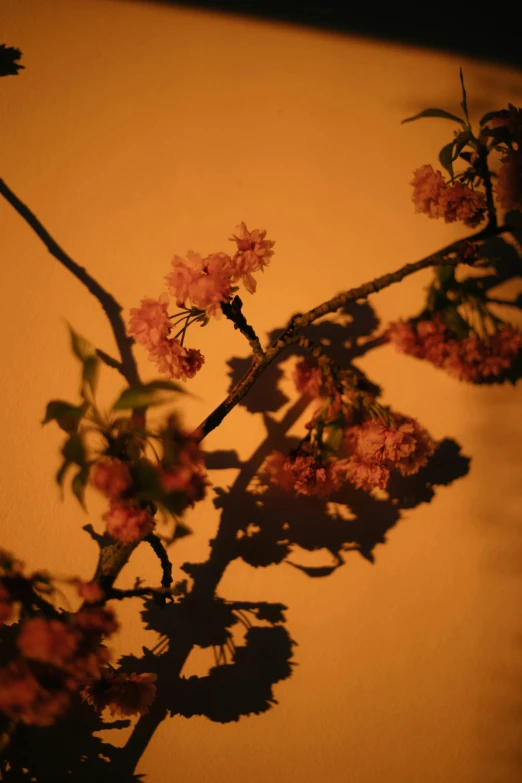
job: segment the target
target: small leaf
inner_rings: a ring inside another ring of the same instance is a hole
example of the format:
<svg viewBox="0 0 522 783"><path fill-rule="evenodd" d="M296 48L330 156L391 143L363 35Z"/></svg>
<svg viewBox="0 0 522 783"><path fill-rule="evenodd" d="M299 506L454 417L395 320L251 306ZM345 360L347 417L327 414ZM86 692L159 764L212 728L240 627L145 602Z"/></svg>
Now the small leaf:
<svg viewBox="0 0 522 783"><path fill-rule="evenodd" d="M471 134L469 129L465 129L455 138L454 145L453 160L456 160L460 154L462 150L470 140Z"/></svg>
<svg viewBox="0 0 522 783"><path fill-rule="evenodd" d="M57 422L61 429L68 433L73 433L77 432L79 423L86 411L85 406L76 406L65 401L58 400L54 400L48 403L45 416L42 425L54 420Z"/></svg>
<svg viewBox="0 0 522 783"><path fill-rule="evenodd" d="M461 67L460 70L460 77L462 92L463 99L461 103L461 106L465 114L466 118L469 124L469 119L467 103L467 96L464 81L463 72Z"/></svg>
<svg viewBox="0 0 522 783"><path fill-rule="evenodd" d="M81 506L85 509L84 494L85 496L85 489L89 476L89 466L85 465L74 477L72 481L71 488L73 493L79 501Z"/></svg>
<svg viewBox="0 0 522 783"><path fill-rule="evenodd" d="M81 437L77 434L72 434L65 443L62 449L62 454L67 462L76 464L82 467L85 465L85 449Z"/></svg>
<svg viewBox="0 0 522 783"><path fill-rule="evenodd" d="M439 154L439 160L441 164L448 172L453 179L453 175L454 176L452 163L454 159L453 154L453 150L455 142L453 141L443 147Z"/></svg>
<svg viewBox="0 0 522 783"><path fill-rule="evenodd" d="M174 533L173 539L176 540L187 536L192 535L192 530L187 526L182 523L177 522Z"/></svg>
<svg viewBox="0 0 522 783"><path fill-rule="evenodd" d="M483 136L494 138L493 139L496 144L504 143L511 146L512 140L512 136L507 126L501 126L494 128L486 128L481 131Z"/></svg>
<svg viewBox="0 0 522 783"><path fill-rule="evenodd" d="M58 485L62 487L67 471L71 465L71 461L65 460L60 468L57 473L55 478Z"/></svg>
<svg viewBox="0 0 522 783"><path fill-rule="evenodd" d="M93 395L95 394L98 376L99 366L100 362L97 356L91 356L85 359L82 376L84 384L88 385Z"/></svg>
<svg viewBox="0 0 522 783"><path fill-rule="evenodd" d="M492 119L500 115L501 111L499 110L497 111L492 111L488 112L485 114L483 116L480 120L480 126L482 126L488 122Z"/></svg>
<svg viewBox="0 0 522 783"><path fill-rule="evenodd" d="M405 119L401 121L401 124L414 121L421 118L427 117L447 119L465 125L465 121L463 119L444 110L436 108L428 108L413 116Z"/></svg>
<svg viewBox="0 0 522 783"><path fill-rule="evenodd" d="M71 341L71 347L73 352L80 361L84 362L88 359L96 355L96 350L90 342L75 332L70 325L69 326Z"/></svg>
<svg viewBox="0 0 522 783"><path fill-rule="evenodd" d="M451 331L459 338L464 338L468 336L469 332L469 325L460 315L455 307L449 307L440 311L441 316L445 324L448 328Z"/></svg>
<svg viewBox="0 0 522 783"><path fill-rule="evenodd" d="M125 389L113 406L113 410L119 410L143 407L150 407L170 402L174 393L185 393L185 390L179 385L169 381L155 381L148 384Z"/></svg>
<svg viewBox="0 0 522 783"><path fill-rule="evenodd" d="M437 277L442 291L446 292L451 288L452 288L455 282L455 267L452 265L444 265L439 267L437 274Z"/></svg>
<svg viewBox="0 0 522 783"><path fill-rule="evenodd" d="M331 429L326 440L326 444L332 452L337 452L340 448L342 443L343 437L343 429L337 427Z"/></svg>

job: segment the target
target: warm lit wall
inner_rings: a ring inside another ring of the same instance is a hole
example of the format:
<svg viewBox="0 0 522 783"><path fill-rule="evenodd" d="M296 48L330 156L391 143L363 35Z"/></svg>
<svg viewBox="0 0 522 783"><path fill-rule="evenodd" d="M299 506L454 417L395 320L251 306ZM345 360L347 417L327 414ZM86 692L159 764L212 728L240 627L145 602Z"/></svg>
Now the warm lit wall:
<svg viewBox="0 0 522 783"><path fill-rule="evenodd" d="M456 230L413 214L408 181L415 166L433 161L449 130L442 121L401 127L400 119L430 104L458 109L458 58L297 29L148 5L82 0L3 0L2 36L24 52L25 72L1 81L1 176L27 202L67 251L130 308L144 295L158 295L173 253L226 249L229 232L238 221L266 228L278 244L272 266L259 281L258 294L245 302L249 318L261 335L338 291L429 253L456 235ZM437 492L434 501L407 513L377 550L374 566L355 553L329 578L313 580L285 565L255 570L237 562L227 572L219 591L224 597L281 601L288 606L288 629L297 643L294 676L274 688L279 704L263 715L225 726L203 718L170 720L159 727L138 768L152 783L247 780L255 783L299 780L364 783L515 783L522 772L522 668L521 579L520 388L476 388L460 385L435 369L382 347L360 364L384 389L384 400L419 419L437 437L452 436L472 458L470 475ZM2 542L33 566L89 576L96 558L95 546L81 529L86 517L70 496L60 503L52 477L58 463L59 432L38 426L47 400L76 394L76 366L68 351L65 319L105 350L113 351L112 339L99 305L52 258L10 206L0 202L1 230L2 469L0 475ZM227 385L225 360L246 354L244 341L224 320L195 334L208 363L191 387L198 396L185 402L186 421L194 426L223 398ZM463 62L474 114L522 99L522 75L498 68ZM235 448L247 458L264 432L260 419L238 408L208 440L208 448ZM416 312L429 274L420 274L372 299L382 320ZM174 563L203 559L218 516L209 501L188 518L196 533L171 550ZM136 554L120 582L130 585L137 572L157 582L157 566L149 552ZM103 400L111 401L120 383L108 369L103 375ZM121 640L120 650L140 650L131 629ZM220 484L234 480L232 472L212 476ZM97 514L103 505L92 495L88 505ZM150 365L139 355L144 376L152 377Z"/></svg>

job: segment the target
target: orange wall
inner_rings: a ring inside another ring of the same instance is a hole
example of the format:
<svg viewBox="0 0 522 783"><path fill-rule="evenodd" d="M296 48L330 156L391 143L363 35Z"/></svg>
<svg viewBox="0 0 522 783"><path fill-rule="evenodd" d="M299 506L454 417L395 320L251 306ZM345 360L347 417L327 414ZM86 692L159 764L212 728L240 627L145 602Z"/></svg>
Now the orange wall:
<svg viewBox="0 0 522 783"><path fill-rule="evenodd" d="M267 229L278 251L245 310L261 335L340 290L420 257L455 237L456 230L414 214L408 184L413 168L431 161L447 138L448 126L438 121L401 127L400 119L431 104L458 109L458 65L463 64L474 115L522 99L522 75L505 69L381 43L156 6L93 0L2 0L2 36L24 52L25 72L1 81L1 175L79 263L86 265L127 307L161 291L171 256L191 248L205 252L226 248L230 231L240 220ZM516 783L522 770L522 664L521 577L520 388L477 388L460 385L435 369L382 347L359 363L384 388L384 401L418 418L436 437L453 436L473 459L470 474L450 487L438 489L434 501L407 512L377 551L374 566L355 553L329 578L313 580L285 565L256 570L238 562L228 569L219 591L226 598L281 601L288 606L288 629L297 643L294 676L274 688L279 704L267 713L224 726L204 718L167 720L156 733L138 768L152 783L247 780L377 783ZM0 418L3 441L0 476L2 543L35 567L90 576L96 557L95 546L81 529L86 517L69 496L60 503L52 478L58 463L59 433L38 425L48 399L73 397L78 383L63 320L110 353L113 342L99 305L50 256L8 204L0 203L2 404ZM191 387L197 396L185 404L186 423L194 426L225 396L227 358L246 355L243 339L224 320L194 335L208 362ZM232 448L247 458L265 432L260 418L237 408L207 442L207 448ZM187 518L196 533L170 550L175 564L204 558L218 518L209 499ZM373 304L383 320L417 312L428 272L374 297ZM120 606L120 615L134 622L119 636L118 650L138 652L143 638L135 623L138 606ZM139 552L119 581L130 586L136 573L157 582L157 565L148 552ZM110 370L104 371L102 399L111 401L121 386ZM93 494L87 499L95 521L103 505ZM212 475L216 484L232 483L234 471ZM151 367L140 354L143 375L152 378Z"/></svg>

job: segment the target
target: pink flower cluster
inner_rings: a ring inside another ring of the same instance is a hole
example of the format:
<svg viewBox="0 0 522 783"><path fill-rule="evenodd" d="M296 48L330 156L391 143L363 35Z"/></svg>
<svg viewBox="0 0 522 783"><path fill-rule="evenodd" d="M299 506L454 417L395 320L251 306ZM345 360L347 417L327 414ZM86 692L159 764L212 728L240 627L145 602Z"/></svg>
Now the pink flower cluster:
<svg viewBox="0 0 522 783"><path fill-rule="evenodd" d="M102 517L106 524L107 533L117 540L127 543L139 540L153 531L155 524L153 516L149 510L141 507L132 499L123 499L122 495L132 487L132 478L128 465L119 459L105 456L97 460L91 472L91 482L110 502L109 510Z"/></svg>
<svg viewBox="0 0 522 783"><path fill-rule="evenodd" d="M394 415L388 424L375 420L366 420L364 423L347 428L344 433L344 450L348 456L342 461L346 474L346 479L356 487L368 491L375 487L383 489L387 487L392 470L404 476L414 474L427 463L429 457L434 453L435 443L424 428L419 425L417 421L411 418Z"/></svg>
<svg viewBox="0 0 522 783"><path fill-rule="evenodd" d="M486 207L486 202L484 194L473 190L468 186L458 181L450 185L446 183L440 171L435 171L431 165L427 164L422 166L416 170L412 181L413 191L412 199L416 208L416 212L427 214L431 218L443 218L448 223L459 221L470 227L476 227L481 223L485 215Z"/></svg>
<svg viewBox="0 0 522 783"><path fill-rule="evenodd" d="M506 127L517 143L519 143L522 139L522 109L518 108L511 104L508 104L508 109L505 109L498 112L485 124L491 128Z"/></svg>
<svg viewBox="0 0 522 783"><path fill-rule="evenodd" d="M292 376L297 390L300 394L305 394L313 398L319 397L322 388L324 384L323 375L319 367L313 367L305 358L297 363Z"/></svg>
<svg viewBox="0 0 522 783"><path fill-rule="evenodd" d="M155 525L154 517L148 509L142 508L135 502L131 500L111 500L109 509L102 517L106 524L107 533L117 540L126 543L135 542L153 532Z"/></svg>
<svg viewBox="0 0 522 783"><path fill-rule="evenodd" d="M132 484L132 480L129 468L125 463L116 458L106 457L101 457L95 464L91 472L90 479L94 487L109 500L114 500L119 499L124 492L130 488Z"/></svg>
<svg viewBox="0 0 522 783"><path fill-rule="evenodd" d="M109 609L83 609L68 621L54 618L32 617L23 621L17 642L21 656L0 669L0 710L8 717L29 724L43 726L50 725L69 708L72 694L85 685L101 678L103 668L109 659L109 651L100 645L101 635L108 636L118 628L113 614Z"/></svg>
<svg viewBox="0 0 522 783"><path fill-rule="evenodd" d="M176 337L169 337L171 326L167 308L168 302L168 296L164 293L159 300L148 298L143 299L139 308L132 308L130 312L129 331L136 341L147 349L151 361L155 362L160 373L171 379L185 379L192 378L204 363L204 358L198 349L186 349Z"/></svg>
<svg viewBox="0 0 522 783"><path fill-rule="evenodd" d="M179 425L175 416L168 420L167 428L163 434L164 456L163 462L159 469L160 473L160 481L165 493L177 493L184 497L184 505L193 505L204 498L208 483L203 455L199 446L198 433L185 433L179 429Z"/></svg>
<svg viewBox="0 0 522 783"><path fill-rule="evenodd" d="M287 492L325 498L341 487L342 480L338 471L336 461L318 459L312 455L304 447L286 454L274 450L266 459L259 474L262 483L277 486Z"/></svg>
<svg viewBox="0 0 522 783"><path fill-rule="evenodd" d="M82 698L99 712L109 707L112 717L125 718L134 715L143 715L147 713L156 695L156 683L157 675L150 673L134 673L128 674L106 669L101 680L87 685L81 692Z"/></svg>
<svg viewBox="0 0 522 783"><path fill-rule="evenodd" d="M236 283L242 281L248 292L255 293L257 283L252 275L268 265L273 254L274 241L266 239L266 231L256 229L249 231L243 221L235 230L230 239L236 243L237 250L233 256L220 252L211 254L204 258L199 254L189 250L186 259L176 255L172 262L172 271L166 276L167 288L175 299L178 307L184 308L186 315L185 329L193 316L197 321L199 313L205 318L221 316L221 303L229 301ZM171 326L167 308L168 295L163 293L159 300L144 297L139 308L132 308L129 324L129 333L148 350L150 360L155 362L160 373L174 379L192 378L205 361L202 355L197 349L186 349L176 337L170 337Z"/></svg>
<svg viewBox="0 0 522 783"><path fill-rule="evenodd" d="M416 357L425 359L461 380L477 383L492 378L498 377L511 368L522 348L522 333L507 324L503 325L487 338L481 339L474 333L460 340L448 329L440 317L435 315L432 320L409 321L392 323L387 330L387 338L398 350Z"/></svg>
<svg viewBox="0 0 522 783"><path fill-rule="evenodd" d="M511 151L504 156L498 173L498 177L496 185L496 192L497 198L501 207L506 210L522 210L522 150L519 146L519 149Z"/></svg>
<svg viewBox="0 0 522 783"><path fill-rule="evenodd" d="M274 241L265 239L267 231L255 229L250 232L243 221L234 231L231 240L236 241L237 252L232 256L222 252L212 254L203 259L199 254L189 251L186 260L178 256L174 257L172 264L173 270L166 278L169 291L176 299L178 306L185 308L189 302L191 307L206 312L207 316L219 317L221 313L221 304L230 298L233 284L241 280L250 294L256 291L256 282L252 274L268 265L273 254Z"/></svg>
<svg viewBox="0 0 522 783"><path fill-rule="evenodd" d="M272 452L265 461L260 473L262 483L275 485L287 492L320 497L327 497L347 482L368 492L375 488L386 489L393 470L405 475L414 474L427 463L435 448L435 444L427 432L414 419L392 415L387 425L377 420L368 419L359 424L344 428L342 447L335 456L314 457L305 446L286 455L278 451Z"/></svg>

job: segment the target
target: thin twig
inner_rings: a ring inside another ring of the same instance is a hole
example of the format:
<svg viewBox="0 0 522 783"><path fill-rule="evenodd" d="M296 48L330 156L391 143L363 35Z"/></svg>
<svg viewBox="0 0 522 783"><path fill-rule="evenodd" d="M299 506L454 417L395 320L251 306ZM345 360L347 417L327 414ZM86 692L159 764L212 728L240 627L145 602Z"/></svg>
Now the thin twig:
<svg viewBox="0 0 522 783"><path fill-rule="evenodd" d="M239 330L248 341L252 349L255 356L264 357L264 352L260 342L254 330L248 323L242 311L242 300L236 295L231 302L222 302L221 307L222 311L227 318L234 324L234 328Z"/></svg>
<svg viewBox="0 0 522 783"><path fill-rule="evenodd" d="M119 372L125 377L122 364L120 362L109 355L101 349L96 349L97 356L108 366L115 369Z"/></svg>
<svg viewBox="0 0 522 783"><path fill-rule="evenodd" d="M152 532L143 539L148 542L160 561L163 573L161 583L164 588L170 588L173 580L172 573L172 565L170 561L166 550L160 538Z"/></svg>

